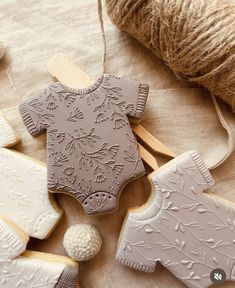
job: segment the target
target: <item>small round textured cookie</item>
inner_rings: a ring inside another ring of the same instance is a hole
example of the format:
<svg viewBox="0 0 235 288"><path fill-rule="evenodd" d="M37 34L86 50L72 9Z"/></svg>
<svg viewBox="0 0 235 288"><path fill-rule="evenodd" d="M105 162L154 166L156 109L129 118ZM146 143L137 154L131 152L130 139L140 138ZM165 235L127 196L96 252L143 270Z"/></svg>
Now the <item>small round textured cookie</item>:
<svg viewBox="0 0 235 288"><path fill-rule="evenodd" d="M64 236L64 239L63 243L66 250L69 256L73 259L77 261L85 261L90 259L94 257L100 250L102 244L102 240L101 236L99 232L94 226L87 224L78 224L70 227L66 232Z"/></svg>
<svg viewBox="0 0 235 288"><path fill-rule="evenodd" d="M0 59L2 59L5 53L5 48L2 42L0 42Z"/></svg>

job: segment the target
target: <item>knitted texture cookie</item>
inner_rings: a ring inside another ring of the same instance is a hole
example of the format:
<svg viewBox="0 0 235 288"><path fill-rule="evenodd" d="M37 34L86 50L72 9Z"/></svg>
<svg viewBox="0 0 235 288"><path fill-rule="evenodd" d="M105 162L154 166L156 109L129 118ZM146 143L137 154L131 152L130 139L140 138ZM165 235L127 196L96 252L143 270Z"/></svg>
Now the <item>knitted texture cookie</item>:
<svg viewBox="0 0 235 288"><path fill-rule="evenodd" d="M0 210L0 214L13 223L28 235L40 239L44 239L49 235L62 216L62 212L48 192L47 187L47 171L45 165L31 158L12 150L0 147L0 177L1 189ZM5 146L12 145L18 141L14 131L1 114L0 115L0 143Z"/></svg>
<svg viewBox="0 0 235 288"><path fill-rule="evenodd" d="M77 225L72 225L66 232L64 236L63 244L66 251L71 258L75 260L80 262L82 261L86 261L92 259L100 250L102 244L102 240L101 236L99 232L94 226L87 224L75 224Z"/></svg>
<svg viewBox="0 0 235 288"><path fill-rule="evenodd" d="M78 272L78 264L66 257L43 253L27 251L26 253L16 259L10 260L4 262L0 262L0 288L9 288L20 287L29 288L33 287L54 288L76 288L77 284Z"/></svg>
<svg viewBox="0 0 235 288"><path fill-rule="evenodd" d="M12 259L18 256L26 250L26 248L29 238L28 236L21 233L15 229L15 227L2 218L0 216L0 263L1 263L10 259Z"/></svg>
<svg viewBox="0 0 235 288"><path fill-rule="evenodd" d="M48 188L53 192L62 192L72 195L81 203L88 214L101 213L113 211L117 206L117 202L120 192L129 181L144 174L144 167L137 149L136 141L132 132L127 116L139 119L143 114L148 93L148 85L103 74L93 85L85 89L72 89L60 83L52 84L39 93L35 93L19 107L20 113L29 132L33 135L38 135L46 130L47 134L48 182Z"/></svg>
<svg viewBox="0 0 235 288"><path fill-rule="evenodd" d="M188 152L164 165L150 176L153 189L152 195L147 203L138 210L130 211L127 216L121 232L116 258L121 264L147 272L153 272L157 261L161 263L186 285L191 288L206 288L213 284L210 279L210 273L217 268L223 269L227 276L227 280L235 280L235 234L234 230L235 216L235 208L233 204L214 195L202 193L212 186L214 182L205 164L195 152Z"/></svg>

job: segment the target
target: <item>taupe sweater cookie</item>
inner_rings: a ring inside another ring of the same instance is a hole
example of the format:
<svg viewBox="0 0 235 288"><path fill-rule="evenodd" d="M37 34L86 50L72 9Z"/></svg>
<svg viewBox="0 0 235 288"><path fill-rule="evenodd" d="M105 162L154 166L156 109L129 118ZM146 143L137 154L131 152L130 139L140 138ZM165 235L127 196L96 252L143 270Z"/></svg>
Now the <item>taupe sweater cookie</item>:
<svg viewBox="0 0 235 288"><path fill-rule="evenodd" d="M119 195L124 186L133 179L144 174L144 167L137 149L137 144L128 120L128 116L140 119L143 113L149 90L148 85L107 75L103 75L91 86L85 89L74 89L60 83L52 84L41 92L33 95L20 106L20 113L29 132L35 136L47 130L48 188L53 192L63 192L72 195L81 203L88 214L109 212L116 208Z"/></svg>
<svg viewBox="0 0 235 288"><path fill-rule="evenodd" d="M209 171L197 153L189 152L180 156L163 166L151 176L152 185L154 190L147 204L136 211L129 211L122 230L117 251L117 258L120 263L146 272L154 272L157 261L161 263L186 285L191 288L209 288L212 284L210 277L211 272L217 268L223 269L227 276L226 280L235 280L235 209L234 205L218 197L203 192L211 187L214 182Z"/></svg>

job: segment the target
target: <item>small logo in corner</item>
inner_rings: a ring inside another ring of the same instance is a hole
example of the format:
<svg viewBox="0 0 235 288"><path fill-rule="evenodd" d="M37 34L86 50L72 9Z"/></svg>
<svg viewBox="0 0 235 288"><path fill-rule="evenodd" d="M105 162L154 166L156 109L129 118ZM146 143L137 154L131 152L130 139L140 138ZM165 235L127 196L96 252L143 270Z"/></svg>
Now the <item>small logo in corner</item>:
<svg viewBox="0 0 235 288"><path fill-rule="evenodd" d="M225 282L226 278L226 274L224 270L220 269L215 269L211 272L210 277L210 278L214 285L215 284L223 284Z"/></svg>

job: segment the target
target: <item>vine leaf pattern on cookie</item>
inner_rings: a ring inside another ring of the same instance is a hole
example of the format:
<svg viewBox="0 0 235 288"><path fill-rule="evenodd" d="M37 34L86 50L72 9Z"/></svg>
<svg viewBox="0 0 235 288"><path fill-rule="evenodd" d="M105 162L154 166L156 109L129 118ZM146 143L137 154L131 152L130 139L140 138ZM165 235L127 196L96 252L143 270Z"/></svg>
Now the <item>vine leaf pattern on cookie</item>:
<svg viewBox="0 0 235 288"><path fill-rule="evenodd" d="M124 160L128 161L129 162L133 163L133 170L137 170L136 169L139 163L141 163L141 158L139 153L138 152L138 148L136 139L133 135L132 137L128 134L126 134L127 138L128 142L129 140L128 150L124 150Z"/></svg>
<svg viewBox="0 0 235 288"><path fill-rule="evenodd" d="M71 112L70 113L68 119L67 117L67 121L76 122L78 121L76 120L82 119L84 118L83 113L79 110L81 109L76 108L75 111Z"/></svg>
<svg viewBox="0 0 235 288"><path fill-rule="evenodd" d="M124 225L117 255L118 260L123 264L148 272L154 271L157 260L164 265L178 278L191 288L207 288L211 285L210 274L212 270L219 267L225 271L229 279L233 267L235 263L235 236L234 232L235 214L235 208L227 203L217 200L216 205L212 196L202 193L213 185L213 180L209 172L204 163L195 152L190 152L185 154L174 161L170 162L152 177L153 185L155 192L154 197L151 204L147 206L139 212L130 213ZM135 244L141 243L142 245Z"/></svg>
<svg viewBox="0 0 235 288"><path fill-rule="evenodd" d="M51 192L62 192L73 195L84 207L88 213L98 213L111 211L116 208L118 195L126 184L137 177L144 174L144 167L137 149L137 145L128 120L128 116L140 118L143 114L148 94L148 85L107 75L103 75L90 87L83 89L73 89L59 83L51 84L38 94L34 93L30 99L25 101L19 108L24 122L30 133L36 136L46 130L47 136L48 180L48 186ZM98 193L96 198L87 200L87 195L83 188L84 184L82 178L92 184L92 188L89 193ZM118 185L113 185L114 179ZM115 187L109 192L110 187Z"/></svg>
<svg viewBox="0 0 235 288"><path fill-rule="evenodd" d="M52 206L48 192L47 185L47 174L45 166L33 160L11 150L2 148L0 150L4 150L4 153L0 153L0 182L2 183L1 196L0 214L14 223L27 234L33 237L41 239L45 238L58 220L61 215L60 211L56 207ZM42 217L45 213L45 211L50 211L51 217L43 218ZM40 217L41 221L35 231L34 229L34 225ZM3 169L4 173L2 173L1 168Z"/></svg>
<svg viewBox="0 0 235 288"><path fill-rule="evenodd" d="M31 116L38 119L35 126L36 126L36 129L40 129L40 127L44 127L47 128L51 126L51 125L55 123L53 119L54 117L54 115L50 113L45 113L42 108L42 104L39 100L35 99L28 103L27 108L28 112L32 115Z"/></svg>
<svg viewBox="0 0 235 288"><path fill-rule="evenodd" d="M64 268L64 264L56 264L54 263L32 258L19 257L18 259L10 260L0 264L0 284L4 287L24 287L26 288L35 287L53 288L57 284L60 277L62 273Z"/></svg>
<svg viewBox="0 0 235 288"><path fill-rule="evenodd" d="M103 84L102 89L103 95L104 93L103 99L100 104L95 107L93 111L96 113L96 123L101 123L109 119L110 119L113 124L113 128L115 129L119 129L123 127L128 124L128 122L125 116L127 112L132 113L134 108L134 105L130 103L127 104L126 100L124 100L124 97L122 93L122 89L118 87L113 87L108 80L108 79L105 78Z"/></svg>

